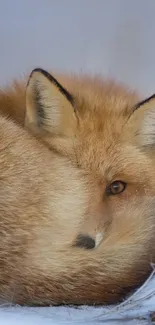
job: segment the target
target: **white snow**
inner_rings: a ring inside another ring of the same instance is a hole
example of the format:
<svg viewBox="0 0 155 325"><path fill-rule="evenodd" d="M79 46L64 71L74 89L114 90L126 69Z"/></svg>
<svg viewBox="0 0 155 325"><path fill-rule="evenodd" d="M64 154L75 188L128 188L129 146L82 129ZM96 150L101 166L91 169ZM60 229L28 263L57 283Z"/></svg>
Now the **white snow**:
<svg viewBox="0 0 155 325"><path fill-rule="evenodd" d="M108 325L139 325L153 324L151 321L150 316L155 310L155 270L153 272L146 282L130 297L125 301L119 305L104 307L97 308L84 306L79 308L67 307L46 307L36 308L13 306L1 306L0 311L0 325L58 325L67 324L71 325L78 324L88 324L97 325L101 324Z"/></svg>

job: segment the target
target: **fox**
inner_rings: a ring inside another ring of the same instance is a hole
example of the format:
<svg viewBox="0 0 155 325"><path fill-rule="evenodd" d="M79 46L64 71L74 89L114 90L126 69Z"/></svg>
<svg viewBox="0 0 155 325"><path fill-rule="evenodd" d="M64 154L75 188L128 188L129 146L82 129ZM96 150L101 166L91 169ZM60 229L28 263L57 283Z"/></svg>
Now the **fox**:
<svg viewBox="0 0 155 325"><path fill-rule="evenodd" d="M100 305L118 303L144 282L152 271L152 266L155 261L155 119L155 95L143 100L135 91L130 90L125 86L98 76L70 74L53 74L40 68L35 68L27 79L18 80L0 90L0 204L1 218L0 237L1 241L0 258L0 302L32 306L63 305Z"/></svg>

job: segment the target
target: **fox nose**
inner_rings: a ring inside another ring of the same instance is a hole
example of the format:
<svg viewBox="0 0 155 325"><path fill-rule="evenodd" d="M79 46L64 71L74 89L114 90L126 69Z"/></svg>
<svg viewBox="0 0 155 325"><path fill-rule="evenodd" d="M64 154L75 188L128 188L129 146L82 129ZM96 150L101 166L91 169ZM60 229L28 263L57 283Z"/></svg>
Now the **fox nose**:
<svg viewBox="0 0 155 325"><path fill-rule="evenodd" d="M95 240L91 237L88 235L81 234L79 235L78 235L75 242L75 246L78 247L87 249L91 249L95 248Z"/></svg>
<svg viewBox="0 0 155 325"><path fill-rule="evenodd" d="M79 234L76 239L74 246L79 247L86 249L92 249L97 247L103 239L103 233L98 233L97 232L96 237L94 240L90 235Z"/></svg>

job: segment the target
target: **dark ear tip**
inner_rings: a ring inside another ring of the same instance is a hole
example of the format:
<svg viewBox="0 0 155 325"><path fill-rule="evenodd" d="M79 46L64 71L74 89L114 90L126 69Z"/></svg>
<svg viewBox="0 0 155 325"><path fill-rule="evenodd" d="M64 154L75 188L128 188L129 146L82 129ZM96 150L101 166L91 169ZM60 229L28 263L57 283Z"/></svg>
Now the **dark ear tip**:
<svg viewBox="0 0 155 325"><path fill-rule="evenodd" d="M46 78L52 83L56 84L55 85L61 92L71 103L73 106L74 100L72 96L58 81L47 71L41 68L36 68L34 69L33 69L29 77L27 85L28 87L30 80L31 80L33 76L36 72L41 74Z"/></svg>
<svg viewBox="0 0 155 325"><path fill-rule="evenodd" d="M155 99L155 92L154 94L147 98L142 101L138 102L135 106L134 105L133 112L135 111L141 106L145 104L153 99Z"/></svg>
<svg viewBox="0 0 155 325"><path fill-rule="evenodd" d="M30 78L34 75L33 74L37 72L38 73L40 73L49 78L50 74L45 70L41 68L38 67L38 68L33 69L30 74L29 78Z"/></svg>
<svg viewBox="0 0 155 325"><path fill-rule="evenodd" d="M38 67L38 68L33 69L30 74L28 79L27 86L28 86L31 79L34 75L35 73L39 73L43 75L47 78L50 79L51 77L51 76L47 71L43 69Z"/></svg>
<svg viewBox="0 0 155 325"><path fill-rule="evenodd" d="M42 74L42 71L46 71L45 70L39 67L37 67L33 69L31 73L37 72L41 72Z"/></svg>

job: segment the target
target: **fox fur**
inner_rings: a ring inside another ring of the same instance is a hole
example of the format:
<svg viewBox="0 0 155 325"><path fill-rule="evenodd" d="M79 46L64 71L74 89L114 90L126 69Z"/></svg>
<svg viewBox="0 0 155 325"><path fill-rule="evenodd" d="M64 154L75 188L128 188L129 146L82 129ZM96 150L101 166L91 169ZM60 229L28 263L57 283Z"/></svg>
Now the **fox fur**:
<svg viewBox="0 0 155 325"><path fill-rule="evenodd" d="M0 195L0 237L1 241L0 258L0 302L11 302L23 305L41 305L80 304L97 305L118 302L144 281L151 271L151 263L155 263L155 97L153 96L141 102L139 96L125 87L97 76L57 75L53 76L41 69L34 69L28 80L18 81L0 91ZM115 181L127 184L122 192L115 195L107 191ZM85 237L94 240L94 246L87 247L78 240Z"/></svg>

